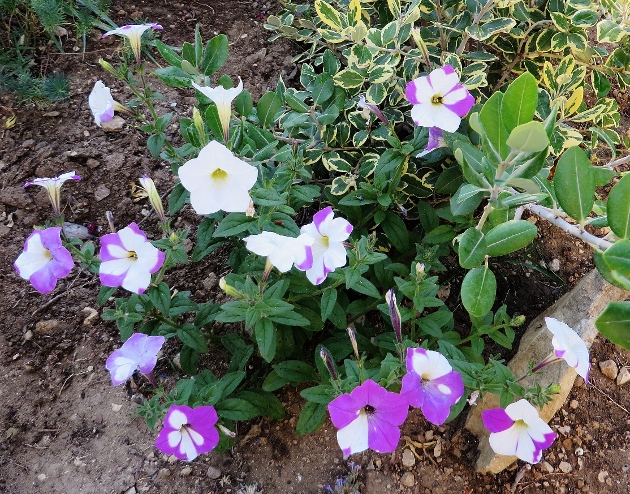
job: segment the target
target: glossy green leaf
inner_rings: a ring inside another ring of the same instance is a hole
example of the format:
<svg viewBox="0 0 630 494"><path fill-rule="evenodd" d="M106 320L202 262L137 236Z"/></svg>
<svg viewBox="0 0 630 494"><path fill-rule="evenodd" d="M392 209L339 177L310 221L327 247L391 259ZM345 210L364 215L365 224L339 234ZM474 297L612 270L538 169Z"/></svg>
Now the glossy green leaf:
<svg viewBox="0 0 630 494"><path fill-rule="evenodd" d="M499 92L495 92L486 102L479 113L479 120L483 127L483 131L485 132L484 143L487 142L490 148L488 151L492 151L494 162L498 162L507 157L509 150L506 141L509 133L504 124L501 109L502 105L503 93Z"/></svg>
<svg viewBox="0 0 630 494"><path fill-rule="evenodd" d="M507 131L511 132L517 127L532 121L538 101L538 85L535 77L528 72L525 72L510 84L502 98L501 107L501 115L503 123Z"/></svg>
<svg viewBox="0 0 630 494"><path fill-rule="evenodd" d="M506 255L522 248L528 245L533 241L537 234L537 228L534 224L524 220L511 220L493 227L486 235L487 254L494 257Z"/></svg>
<svg viewBox="0 0 630 494"><path fill-rule="evenodd" d="M473 269L467 273L463 281L461 289L461 294L462 302L467 311L473 316L478 317L483 317L491 310L495 300L497 287L495 275L489 268L482 266Z"/></svg>
<svg viewBox="0 0 630 494"><path fill-rule="evenodd" d="M527 153L536 153L545 150L549 145L549 140L543 124L538 121L532 121L516 126L511 132L506 142L508 146L515 150Z"/></svg>
<svg viewBox="0 0 630 494"><path fill-rule="evenodd" d="M274 368L275 372L282 378L292 383L299 383L303 382L316 381L317 377L312 367L305 362L296 360L287 360L278 364Z"/></svg>
<svg viewBox="0 0 630 494"><path fill-rule="evenodd" d="M607 214L609 226L618 237L624 239L630 238L630 175L625 175L610 191L607 202Z"/></svg>
<svg viewBox="0 0 630 494"><path fill-rule="evenodd" d="M482 264L485 258L486 252L486 240L484 234L480 231L473 227L471 227L464 232L460 238L459 243L459 261L461 266L468 269L473 268Z"/></svg>
<svg viewBox="0 0 630 494"><path fill-rule="evenodd" d="M558 162L554 178L554 187L558 202L565 212L582 224L593 208L595 187L592 166L585 152L576 145L566 150Z"/></svg>
<svg viewBox="0 0 630 494"><path fill-rule="evenodd" d="M356 71L351 69L346 69L337 73L333 78L335 83L342 88L347 89L358 87L363 85L365 79L363 75Z"/></svg>
<svg viewBox="0 0 630 494"><path fill-rule="evenodd" d="M320 303L321 311L321 317L323 321L326 321L332 312L335 306L337 299L337 289L330 287L323 292Z"/></svg>
<svg viewBox="0 0 630 494"><path fill-rule="evenodd" d="M211 39L207 44L204 50L200 68L202 73L207 76L214 74L217 70L223 66L227 59L229 54L229 45L227 36L224 34L219 34Z"/></svg>
<svg viewBox="0 0 630 494"><path fill-rule="evenodd" d="M276 330L272 322L269 318L264 317L257 321L254 327L254 333L257 345L261 355L266 362L271 362L275 356L277 343L277 339Z"/></svg>
<svg viewBox="0 0 630 494"><path fill-rule="evenodd" d="M296 432L301 435L313 432L319 429L325 421L327 416L327 405L323 403L317 403L309 401L304 405L296 426Z"/></svg>
<svg viewBox="0 0 630 494"><path fill-rule="evenodd" d="M630 351L630 302L625 302L611 302L595 321L595 324L600 333L614 343Z"/></svg>
<svg viewBox="0 0 630 494"><path fill-rule="evenodd" d="M282 99L274 92L268 92L262 96L259 101L256 109L257 115L261 125L264 127L268 127L272 125L275 120L275 116L282 106Z"/></svg>

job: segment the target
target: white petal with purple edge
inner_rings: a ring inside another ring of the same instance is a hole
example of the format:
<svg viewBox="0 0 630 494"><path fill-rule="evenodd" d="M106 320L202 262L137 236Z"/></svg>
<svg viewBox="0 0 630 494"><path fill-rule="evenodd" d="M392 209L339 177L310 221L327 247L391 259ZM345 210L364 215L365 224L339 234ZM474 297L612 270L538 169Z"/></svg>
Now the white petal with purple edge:
<svg viewBox="0 0 630 494"><path fill-rule="evenodd" d="M337 432L337 437L338 443L345 455L348 455L364 451L368 448L369 421L367 414L362 410L358 417L348 425Z"/></svg>

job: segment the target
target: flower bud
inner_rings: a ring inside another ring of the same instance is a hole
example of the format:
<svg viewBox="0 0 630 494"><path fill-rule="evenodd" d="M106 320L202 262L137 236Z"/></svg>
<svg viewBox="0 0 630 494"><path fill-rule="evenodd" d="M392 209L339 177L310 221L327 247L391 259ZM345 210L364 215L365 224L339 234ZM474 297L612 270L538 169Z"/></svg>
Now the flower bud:
<svg viewBox="0 0 630 494"><path fill-rule="evenodd" d="M389 313L392 324L396 337L397 342L401 345L403 341L402 339L401 324L401 317L399 309L397 305L396 297L393 289L391 289L386 292L385 298L388 305Z"/></svg>
<svg viewBox="0 0 630 494"><path fill-rule="evenodd" d="M417 263L415 266L416 277L420 280L424 278L425 274L425 267L424 263Z"/></svg>
<svg viewBox="0 0 630 494"><path fill-rule="evenodd" d="M349 327L348 326L347 331L347 332L357 360L361 360L360 359L356 337L356 334L353 328Z"/></svg>
<svg viewBox="0 0 630 494"><path fill-rule="evenodd" d="M161 199L153 181L148 175L143 175L139 180L141 186L147 194L150 203L162 223L166 223L166 219Z"/></svg>
<svg viewBox="0 0 630 494"><path fill-rule="evenodd" d="M527 318L523 315L515 315L511 320L509 324L510 326L515 327L521 326L525 321L526 319Z"/></svg>
<svg viewBox="0 0 630 494"><path fill-rule="evenodd" d="M561 390L561 385L559 384L554 384L549 386L548 386L547 390L549 393L550 394L558 394Z"/></svg>
<svg viewBox="0 0 630 494"><path fill-rule="evenodd" d="M322 346L320 350L320 356L323 361L333 380L338 380L336 369L333 358L329 351L324 347Z"/></svg>
<svg viewBox="0 0 630 494"><path fill-rule="evenodd" d="M216 424L217 428L224 434L228 437L232 438L236 437L236 433L230 430L224 426L220 424Z"/></svg>
<svg viewBox="0 0 630 494"><path fill-rule="evenodd" d="M101 67L115 76L118 76L118 73L116 69L108 62L102 58L99 59L99 65L100 63Z"/></svg>
<svg viewBox="0 0 630 494"><path fill-rule="evenodd" d="M243 299L244 297L242 293L241 293L232 286L227 284L225 277L221 277L219 281L219 287L228 295L237 298Z"/></svg>

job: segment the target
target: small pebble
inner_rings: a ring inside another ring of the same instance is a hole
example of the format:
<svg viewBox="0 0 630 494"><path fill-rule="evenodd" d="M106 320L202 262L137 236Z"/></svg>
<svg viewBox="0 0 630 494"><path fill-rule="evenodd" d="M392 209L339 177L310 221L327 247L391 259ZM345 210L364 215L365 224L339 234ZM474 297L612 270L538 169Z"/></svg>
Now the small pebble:
<svg viewBox="0 0 630 494"><path fill-rule="evenodd" d="M547 473L551 473L554 471L554 467L548 462L547 461L543 461L541 464L542 469L546 471Z"/></svg>
<svg viewBox="0 0 630 494"><path fill-rule="evenodd" d="M576 400L572 400L570 403L570 407L573 409L577 409L579 406L579 402Z"/></svg>
<svg viewBox="0 0 630 494"><path fill-rule="evenodd" d="M402 475L401 480L401 482L404 486L409 487L413 487L415 484L415 479L414 475L410 472L406 472Z"/></svg>
<svg viewBox="0 0 630 494"><path fill-rule="evenodd" d="M620 370L618 375L616 379L616 384L620 386L630 381L630 370L627 366L623 366Z"/></svg>
<svg viewBox="0 0 630 494"><path fill-rule="evenodd" d="M616 380L618 373L618 367L616 363L612 360L607 360L605 361L599 362L599 366L602 373L608 378L612 380Z"/></svg>
<svg viewBox="0 0 630 494"><path fill-rule="evenodd" d="M185 467L180 471L180 475L186 477L184 476L189 476L192 472L192 468L190 467Z"/></svg>
<svg viewBox="0 0 630 494"><path fill-rule="evenodd" d="M573 470L572 465L565 461L561 461L559 465L559 469L564 473L569 473Z"/></svg>
<svg viewBox="0 0 630 494"><path fill-rule="evenodd" d="M602 483L606 482L607 478L609 477L609 473L607 471L603 470L599 472L598 477L598 481Z"/></svg>
<svg viewBox="0 0 630 494"><path fill-rule="evenodd" d="M221 470L213 466L210 466L207 471L207 477L211 479L215 480L221 477Z"/></svg>
<svg viewBox="0 0 630 494"><path fill-rule="evenodd" d="M412 467L415 465L416 461L415 457L410 449L406 448L403 452L402 457L402 462L403 466L408 467Z"/></svg>
<svg viewBox="0 0 630 494"><path fill-rule="evenodd" d="M163 468L159 470L158 475L159 478L166 478L170 476L171 474L170 470L167 468Z"/></svg>

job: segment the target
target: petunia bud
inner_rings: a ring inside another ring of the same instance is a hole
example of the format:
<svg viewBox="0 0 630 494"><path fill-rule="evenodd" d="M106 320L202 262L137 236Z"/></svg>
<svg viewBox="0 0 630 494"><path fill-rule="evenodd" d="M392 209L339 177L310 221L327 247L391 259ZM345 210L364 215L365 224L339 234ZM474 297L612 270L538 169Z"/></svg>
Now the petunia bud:
<svg viewBox="0 0 630 494"><path fill-rule="evenodd" d="M236 298L240 298L241 299L245 298L242 293L241 293L232 286L227 284L225 277L221 277L219 281L219 286L226 294Z"/></svg>
<svg viewBox="0 0 630 494"><path fill-rule="evenodd" d="M139 180L141 186L147 194L149 201L159 218L162 223L166 223L166 219L163 207L162 201L157 190L153 181L148 175L143 175Z"/></svg>
<svg viewBox="0 0 630 494"><path fill-rule="evenodd" d="M356 337L356 334L353 328L349 327L348 326L347 331L347 332L357 360L361 360L360 359Z"/></svg>
<svg viewBox="0 0 630 494"><path fill-rule="evenodd" d="M197 107L193 107L193 121L196 129L204 146L207 144L207 137L205 132L203 120L200 112Z"/></svg>
<svg viewBox="0 0 630 494"><path fill-rule="evenodd" d="M320 350L320 356L323 361L333 380L338 380L335 364L331 354L326 348L322 346Z"/></svg>
<svg viewBox="0 0 630 494"><path fill-rule="evenodd" d="M397 305L396 297L393 289L391 289L386 292L385 298L388 305L389 313L392 324L396 337L397 342L401 345L403 341L402 339L401 324L401 317L399 309Z"/></svg>
<svg viewBox="0 0 630 494"><path fill-rule="evenodd" d="M425 267L424 263L417 263L415 266L416 277L420 280L424 278L425 274Z"/></svg>
<svg viewBox="0 0 630 494"><path fill-rule="evenodd" d="M117 70L108 62L102 58L99 59L99 64L100 64L102 68L114 75L117 76L118 74Z"/></svg>

